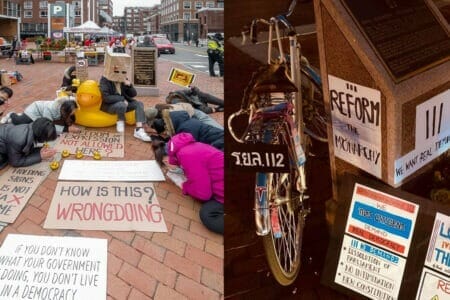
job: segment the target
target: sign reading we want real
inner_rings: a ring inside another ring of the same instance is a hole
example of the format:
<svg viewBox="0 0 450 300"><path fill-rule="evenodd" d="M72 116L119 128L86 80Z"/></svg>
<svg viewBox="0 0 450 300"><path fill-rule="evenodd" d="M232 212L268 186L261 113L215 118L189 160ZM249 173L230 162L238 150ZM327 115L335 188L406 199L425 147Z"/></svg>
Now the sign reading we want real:
<svg viewBox="0 0 450 300"><path fill-rule="evenodd" d="M334 76L328 75L330 95L331 111L333 126L333 139L335 156L381 179L381 95L380 91L349 82Z"/></svg>

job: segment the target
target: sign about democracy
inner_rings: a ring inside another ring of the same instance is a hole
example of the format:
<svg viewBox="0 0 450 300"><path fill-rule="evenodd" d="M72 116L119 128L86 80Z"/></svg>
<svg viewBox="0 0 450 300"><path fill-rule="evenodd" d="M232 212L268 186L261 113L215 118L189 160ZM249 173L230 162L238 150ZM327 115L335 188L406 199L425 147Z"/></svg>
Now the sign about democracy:
<svg viewBox="0 0 450 300"><path fill-rule="evenodd" d="M396 197L365 186L357 183L354 188L353 195L346 226L346 233L362 239L375 245L405 257L408 255L419 207L417 204L406 201Z"/></svg>
<svg viewBox="0 0 450 300"><path fill-rule="evenodd" d="M330 95L331 111L333 126L333 139L335 156L381 179L381 158L381 95L380 91L356 84L328 74Z"/></svg>
<svg viewBox="0 0 450 300"><path fill-rule="evenodd" d="M142 183L130 182L126 183L98 182L58 182L53 197L43 228L60 229L97 230L120 231L140 231L167 232L167 228L163 216L153 185L150 183Z"/></svg>
<svg viewBox="0 0 450 300"><path fill-rule="evenodd" d="M0 250L0 299L54 299L65 300L106 299L107 267L107 240L103 239L76 237L62 237L27 235L8 234Z"/></svg>
<svg viewBox="0 0 450 300"><path fill-rule="evenodd" d="M76 151L81 151L86 156L94 156L94 152L98 151L102 157L107 157L124 158L124 135L116 132L107 132L97 131L83 130L79 133L63 133L57 140L54 147L59 151L68 150L74 158Z"/></svg>
<svg viewBox="0 0 450 300"><path fill-rule="evenodd" d="M64 160L64 163L59 175L59 180L86 181L164 181L165 179L161 169L155 160L129 161L115 161L75 160Z"/></svg>
<svg viewBox="0 0 450 300"><path fill-rule="evenodd" d="M440 272L450 277L450 217L437 212L434 224L425 261L425 265L430 268Z"/></svg>
<svg viewBox="0 0 450 300"><path fill-rule="evenodd" d="M50 169L47 162L41 163L27 167L15 168L10 167L0 178L0 222L13 223L41 182L48 176Z"/></svg>
<svg viewBox="0 0 450 300"><path fill-rule="evenodd" d="M399 293L405 266L406 259L365 242L359 240L344 234L343 241L334 282L366 296L372 299L396 299Z"/></svg>
<svg viewBox="0 0 450 300"><path fill-rule="evenodd" d="M405 178L413 174L418 170L445 152L450 149L450 90L437 95L416 107L415 149L395 161L395 171L394 184L400 183Z"/></svg>

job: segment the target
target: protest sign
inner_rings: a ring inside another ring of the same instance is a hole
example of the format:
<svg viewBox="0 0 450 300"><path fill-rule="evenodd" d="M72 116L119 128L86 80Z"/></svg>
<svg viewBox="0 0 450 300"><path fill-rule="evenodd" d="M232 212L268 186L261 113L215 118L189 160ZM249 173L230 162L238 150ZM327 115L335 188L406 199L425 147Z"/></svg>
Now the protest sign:
<svg viewBox="0 0 450 300"><path fill-rule="evenodd" d="M59 151L68 150L73 156L78 149L86 156L93 156L95 151L99 151L102 157L109 157L124 158L124 138L123 134L115 132L105 132L97 131L83 130L79 133L62 133L55 143L55 148Z"/></svg>
<svg viewBox="0 0 450 300"><path fill-rule="evenodd" d="M432 230L426 258L425 263L426 266L442 273L450 277L450 217L445 215L438 212L436 215L433 230Z"/></svg>
<svg viewBox="0 0 450 300"><path fill-rule="evenodd" d="M59 175L59 180L90 181L164 181L165 179L163 173L155 160L129 161L103 161L81 160L65 160Z"/></svg>
<svg viewBox="0 0 450 300"><path fill-rule="evenodd" d="M335 156L381 179L381 110L381 92L377 90L350 82L328 74L330 94L331 113L332 117L334 152Z"/></svg>
<svg viewBox="0 0 450 300"><path fill-rule="evenodd" d="M169 82L170 82L183 87L189 87L193 82L195 78L195 74L192 73L187 71L175 68L172 68L169 77Z"/></svg>
<svg viewBox="0 0 450 300"><path fill-rule="evenodd" d="M44 226L44 228L61 229L135 231L167 232L167 230L161 210L153 185L150 183L135 183L130 182L126 183L72 182L58 182L53 197Z"/></svg>
<svg viewBox="0 0 450 300"><path fill-rule="evenodd" d="M0 250L0 299L58 299L65 300L106 299L107 265L107 239L76 237L62 237L8 234Z"/></svg>
<svg viewBox="0 0 450 300"><path fill-rule="evenodd" d="M50 169L47 162L43 162L38 164L26 167L16 168L10 167L0 178L0 222L13 223L32 195L42 181L47 177L50 172Z"/></svg>

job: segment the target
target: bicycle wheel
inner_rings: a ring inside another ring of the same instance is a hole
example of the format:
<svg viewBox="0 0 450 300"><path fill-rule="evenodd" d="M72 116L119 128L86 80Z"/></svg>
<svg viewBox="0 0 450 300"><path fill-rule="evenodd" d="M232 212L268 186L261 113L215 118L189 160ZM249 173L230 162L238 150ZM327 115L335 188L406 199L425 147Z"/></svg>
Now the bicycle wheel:
<svg viewBox="0 0 450 300"><path fill-rule="evenodd" d="M327 129L327 125L329 121L329 118L326 112L323 99L322 87L319 79L315 73L310 67L302 66L301 71L301 77L303 108L304 130L307 135L316 140L324 143L328 142Z"/></svg>
<svg viewBox="0 0 450 300"><path fill-rule="evenodd" d="M306 215L302 209L300 193L296 189L296 184L299 173L297 168L293 165L289 173L257 173L256 180L256 188L265 191L263 200L268 202L270 217L269 228L270 232L262 238L268 264L273 275L279 284L286 286L292 284L295 280L300 269L301 261L301 245L304 225ZM290 145L286 142L290 135L282 134L276 139L272 139L270 143L277 144L281 143ZM261 195L255 195L255 197L261 197Z"/></svg>

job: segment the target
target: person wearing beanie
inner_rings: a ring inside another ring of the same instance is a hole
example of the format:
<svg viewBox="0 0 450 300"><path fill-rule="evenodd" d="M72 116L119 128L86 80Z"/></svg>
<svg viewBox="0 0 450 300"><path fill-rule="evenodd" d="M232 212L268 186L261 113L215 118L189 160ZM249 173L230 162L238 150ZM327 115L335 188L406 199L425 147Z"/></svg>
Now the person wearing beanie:
<svg viewBox="0 0 450 300"><path fill-rule="evenodd" d="M43 160L49 160L56 154L56 150L46 146L42 147L35 146L38 143L44 143L55 140L57 136L55 125L49 119L43 118L38 118L33 123L17 125L7 124L0 126L0 169L2 169L9 164L14 167L23 167L35 164L40 162Z"/></svg>

